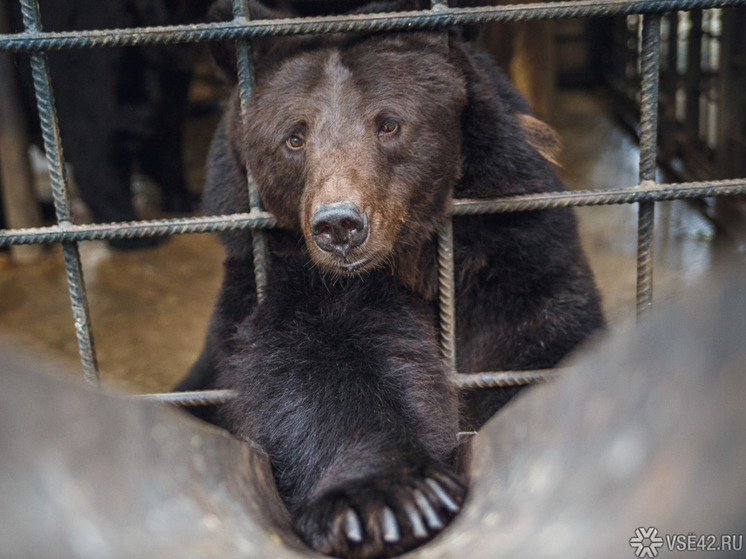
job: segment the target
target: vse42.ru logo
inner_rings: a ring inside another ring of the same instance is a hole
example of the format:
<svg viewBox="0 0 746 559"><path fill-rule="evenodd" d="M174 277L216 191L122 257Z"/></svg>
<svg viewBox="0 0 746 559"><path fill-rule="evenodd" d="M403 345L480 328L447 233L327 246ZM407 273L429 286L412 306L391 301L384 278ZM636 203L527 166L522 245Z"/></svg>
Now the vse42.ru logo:
<svg viewBox="0 0 746 559"><path fill-rule="evenodd" d="M629 541L630 546L634 549L636 557L646 557L655 558L658 554L659 550L665 546L670 551L700 551L714 551L718 552L743 551L743 535L722 534L718 535L711 534L703 535L698 535L694 533L682 534L668 534L663 538L659 536L657 528L653 527L645 528L640 527L635 530L635 534Z"/></svg>

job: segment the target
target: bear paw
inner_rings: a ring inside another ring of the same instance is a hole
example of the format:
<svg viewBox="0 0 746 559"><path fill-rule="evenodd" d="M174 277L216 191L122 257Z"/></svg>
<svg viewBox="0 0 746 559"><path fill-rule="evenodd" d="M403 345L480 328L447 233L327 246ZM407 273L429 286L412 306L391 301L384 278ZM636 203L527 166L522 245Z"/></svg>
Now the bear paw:
<svg viewBox="0 0 746 559"><path fill-rule="evenodd" d="M317 551L334 556L359 559L390 556L402 553L427 541L441 531L461 508L466 492L464 485L454 475L442 470L429 469L423 475L399 477L394 480L387 478L366 479L331 489L310 503L299 516L296 522L296 529L307 544Z"/></svg>

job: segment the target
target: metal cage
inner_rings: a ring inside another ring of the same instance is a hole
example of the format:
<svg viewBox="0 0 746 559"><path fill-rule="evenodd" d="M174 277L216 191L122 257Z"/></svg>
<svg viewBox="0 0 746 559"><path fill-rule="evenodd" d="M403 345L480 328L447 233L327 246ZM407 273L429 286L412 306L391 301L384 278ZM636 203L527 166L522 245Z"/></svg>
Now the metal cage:
<svg viewBox="0 0 746 559"><path fill-rule="evenodd" d="M746 178L711 181L659 184L655 183L662 15L671 12L746 5L746 0L579 0L468 8L452 8L444 1L432 0L430 9L421 11L270 20L250 20L244 0L233 0L234 18L229 22L139 28L49 33L42 30L38 0L20 0L25 32L0 35L0 52L29 52L46 156L50 171L57 225L47 227L0 230L0 246L45 243L62 243L82 369L86 379L96 385L100 378L78 245L80 241L131 238L246 229L253 231L256 285L260 300L266 284L267 247L263 229L277 226L274 217L262 209L255 186L249 177L251 212L231 215L82 225L73 224L61 142L46 52L51 50L233 40L237 43L239 88L243 108L251 97L252 63L248 39L271 35L290 35L358 31L438 30L455 25L586 17L641 16L640 72L640 159L639 184L632 187L522 195L489 200L455 199L451 215L510 212L563 207L637 203L639 207L637 257L637 315L645 314L652 306L652 250L655 203L667 200L746 195ZM464 386L483 387L530 383L552 377L552 371L487 372L467 375L458 374L455 364L454 285L452 224L449 218L439 235L439 296L442 355L455 383ZM151 394L144 397L188 405L222 402L231 397L231 391L206 391L194 393Z"/></svg>

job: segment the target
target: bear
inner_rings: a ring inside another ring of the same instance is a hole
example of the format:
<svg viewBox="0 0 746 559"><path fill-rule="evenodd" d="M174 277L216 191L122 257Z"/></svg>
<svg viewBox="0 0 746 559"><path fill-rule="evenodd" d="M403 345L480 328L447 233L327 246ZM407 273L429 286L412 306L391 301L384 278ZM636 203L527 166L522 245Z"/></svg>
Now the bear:
<svg viewBox="0 0 746 559"><path fill-rule="evenodd" d="M188 94L193 64L199 51L193 45L151 45L121 48L74 49L49 52L48 57L65 156L73 165L77 185L94 221L102 223L137 220L130 184L132 173L137 170L153 179L163 193L163 209L168 212L187 213L197 209L197 197L188 191L184 171L182 146L183 128L189 107ZM195 0L184 4L165 1L117 0L105 3L86 0L55 1L41 0L39 6L43 31L61 31L122 28L174 24L204 19L211 0ZM17 63L20 94L28 120L28 131L40 130L28 56L19 53ZM135 248L151 246L162 241L163 237L113 239L108 243L115 248ZM24 29L19 2L10 2L7 7L11 30L18 31Z"/></svg>
<svg viewBox="0 0 746 559"><path fill-rule="evenodd" d="M477 429L518 391L516 387L460 392L454 387L439 352L437 238L455 198L483 198L563 189L550 161L553 141L547 127L534 118L526 101L482 52L456 32L446 41L437 31L263 38L254 40L255 84L244 116L237 91L231 96L211 144L204 195L205 212L218 215L249 211L248 170L254 178L263 207L274 215L279 227L266 231L270 266L263 300L257 301L251 230L223 232L224 276L202 353L177 390L231 388L238 396L226 405L195 412L266 452L297 535L315 550L339 557L382 557L405 552L439 534L459 510L466 495L467 474L458 432ZM550 368L604 324L599 294L579 240L571 208L453 217L456 308L457 365L459 373ZM263 19L289 16L251 2L251 17ZM381 2L358 8L360 13L395 10L398 4ZM226 70L236 70L228 48L215 48ZM229 5L217 5L217 19L231 19Z"/></svg>

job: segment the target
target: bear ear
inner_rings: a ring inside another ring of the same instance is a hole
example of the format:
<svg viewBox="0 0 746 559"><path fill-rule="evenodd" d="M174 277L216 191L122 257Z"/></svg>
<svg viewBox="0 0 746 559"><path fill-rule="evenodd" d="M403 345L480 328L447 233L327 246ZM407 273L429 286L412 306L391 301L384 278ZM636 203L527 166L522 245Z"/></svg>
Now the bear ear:
<svg viewBox="0 0 746 559"><path fill-rule="evenodd" d="M235 45L235 41L210 42L210 50L216 63L226 78L232 83L237 83L237 57ZM259 2L250 0L248 6L250 19L282 19L296 16L294 14L270 8ZM232 0L217 0L208 11L207 22L227 22L234 20ZM268 44L273 38L251 40L251 44L253 49L252 53L255 59L261 57L268 48Z"/></svg>
<svg viewBox="0 0 746 559"><path fill-rule="evenodd" d="M547 125L530 115L530 106L526 100L495 65L486 54L473 50L470 44L452 40L450 56L462 73L467 94L467 101L461 117L462 139L462 177L454 192L455 197L481 197L520 194L545 190L553 185L556 179L550 164L556 160L558 142L556 135Z"/></svg>
<svg viewBox="0 0 746 559"><path fill-rule="evenodd" d="M561 150L561 144L559 136L556 131L547 124L533 116L525 113L516 115L525 134L526 141L539 152L542 157L554 165L559 166L558 157Z"/></svg>

